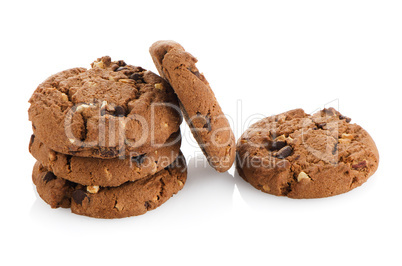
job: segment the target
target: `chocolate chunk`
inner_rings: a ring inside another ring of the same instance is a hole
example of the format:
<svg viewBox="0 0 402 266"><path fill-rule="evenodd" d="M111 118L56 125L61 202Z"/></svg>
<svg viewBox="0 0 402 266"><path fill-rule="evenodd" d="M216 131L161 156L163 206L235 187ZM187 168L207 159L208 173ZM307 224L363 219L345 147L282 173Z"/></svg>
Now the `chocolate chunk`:
<svg viewBox="0 0 402 266"><path fill-rule="evenodd" d="M115 70L116 72L121 71L126 69L128 68L123 67L119 67Z"/></svg>
<svg viewBox="0 0 402 266"><path fill-rule="evenodd" d="M87 195L84 191L79 189L80 190L76 190L72 193L72 197L75 202L76 203L82 205L83 200L87 197Z"/></svg>
<svg viewBox="0 0 402 266"><path fill-rule="evenodd" d="M274 142L270 142L268 146L268 150L270 151L274 151L279 150L286 146L286 142L284 141L272 141Z"/></svg>
<svg viewBox="0 0 402 266"><path fill-rule="evenodd" d="M119 106L117 106L113 109L115 109L114 114L114 116L124 116L126 112L124 108L125 107Z"/></svg>
<svg viewBox="0 0 402 266"><path fill-rule="evenodd" d="M292 148L289 146L285 146L276 153L276 157L280 159L283 159L289 156L292 152Z"/></svg>
<svg viewBox="0 0 402 266"><path fill-rule="evenodd" d="M341 115L340 114L339 119L344 120L348 123L352 122L351 121L351 118L347 117L343 115Z"/></svg>
<svg viewBox="0 0 402 266"><path fill-rule="evenodd" d="M131 161L137 163L137 165L138 165L142 164L145 161L146 155L144 154L137 156L131 158Z"/></svg>
<svg viewBox="0 0 402 266"><path fill-rule="evenodd" d="M352 166L353 169L358 169L367 167L367 161L363 161L358 163L353 165Z"/></svg>
<svg viewBox="0 0 402 266"><path fill-rule="evenodd" d="M129 78L134 80L137 81L142 81L142 75L139 73L133 73Z"/></svg>
<svg viewBox="0 0 402 266"><path fill-rule="evenodd" d="M44 176L43 177L43 181L45 181L45 183L49 183L48 182L57 178L52 172L46 172Z"/></svg>

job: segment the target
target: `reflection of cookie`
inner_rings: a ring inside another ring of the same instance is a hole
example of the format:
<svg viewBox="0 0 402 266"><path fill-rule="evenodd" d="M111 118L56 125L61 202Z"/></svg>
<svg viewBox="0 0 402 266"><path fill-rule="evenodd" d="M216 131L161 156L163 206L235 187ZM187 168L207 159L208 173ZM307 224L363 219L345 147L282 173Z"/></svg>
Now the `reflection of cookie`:
<svg viewBox="0 0 402 266"><path fill-rule="evenodd" d="M191 128L192 132L212 167L221 172L227 171L233 163L235 156L235 141L234 136L227 119L224 115L204 75L199 72L195 65L197 59L183 49L178 43L171 41L160 41L153 44L150 49L153 60L161 76L167 79L179 98L182 110L187 122Z"/></svg>
<svg viewBox="0 0 402 266"><path fill-rule="evenodd" d="M261 191L276 195L294 198L317 198L337 195L351 190L364 183L378 168L379 156L375 143L366 131L356 124L350 124L350 119L342 115L333 108L329 108L311 115L305 114L301 108L278 115L266 118L254 124L243 133L237 144L237 154L236 167L240 176Z"/></svg>
<svg viewBox="0 0 402 266"><path fill-rule="evenodd" d="M29 147L31 154L46 168L57 176L70 181L84 185L93 185L113 187L118 186L128 181L135 181L149 175L155 174L172 163L177 157L180 151L181 140L179 131L168 139L167 145L148 153L133 157L128 156L124 159L117 158L109 159L102 159L86 157L80 157L69 155L65 155L54 151L46 147L39 139L32 135Z"/></svg>
<svg viewBox="0 0 402 266"><path fill-rule="evenodd" d="M33 181L41 198L53 208L62 207L66 208L70 207L73 213L99 218L119 218L144 214L148 211L157 208L180 190L181 190L186 180L187 172L184 156L179 155L178 159L171 165L152 176L148 177L132 182L127 182L120 186L111 188L107 187L85 186L80 185L55 176L52 172L50 172L38 162L35 165L33 171Z"/></svg>
<svg viewBox="0 0 402 266"><path fill-rule="evenodd" d="M138 67L127 65L122 61L112 62L110 57L103 57L92 63L92 69L77 68L66 70L52 76L40 84L30 99L29 118L32 122L34 133L47 146L53 150L66 154L89 157L112 158L119 156L123 152L135 152L139 154L156 149L155 145L164 143L170 135L178 130L181 122L180 112L177 107L177 98L168 83L155 74Z"/></svg>

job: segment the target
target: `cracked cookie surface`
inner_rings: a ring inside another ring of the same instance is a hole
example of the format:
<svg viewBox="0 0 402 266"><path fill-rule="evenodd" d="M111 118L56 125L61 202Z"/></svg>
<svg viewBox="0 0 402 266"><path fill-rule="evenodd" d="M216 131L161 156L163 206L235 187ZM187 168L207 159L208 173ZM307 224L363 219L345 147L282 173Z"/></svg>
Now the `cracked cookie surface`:
<svg viewBox="0 0 402 266"><path fill-rule="evenodd" d="M36 137L32 135L29 146L29 150L33 157L56 176L70 181L84 185L92 185L112 187L118 186L128 181L134 181L142 178L146 176L155 174L171 164L178 156L180 152L181 139L180 130L171 136L167 141L164 146L156 150L136 156L125 156L125 158L99 159L100 158L82 157L62 154L51 150Z"/></svg>
<svg viewBox="0 0 402 266"><path fill-rule="evenodd" d="M41 198L53 208L63 207L64 208L71 208L72 213L98 218L120 218L132 216L141 215L160 206L175 194L182 189L186 181L187 175L186 161L181 153L178 158L169 166L154 175L150 176L131 182L127 182L117 187L84 186L56 176L37 161L34 167L32 177L34 183Z"/></svg>
<svg viewBox="0 0 402 266"><path fill-rule="evenodd" d="M236 169L241 177L258 189L269 194L294 198L318 198L331 196L347 192L361 185L376 171L379 161L379 155L375 143L367 132L358 125L350 123L351 119L342 115L332 107L320 111L312 115L308 115L301 109L292 110L278 115L265 118L254 124L245 131L237 143Z"/></svg>
<svg viewBox="0 0 402 266"><path fill-rule="evenodd" d="M171 134L177 131L182 120L176 96L167 82L157 75L140 67L128 65L123 61L112 62L109 56L105 56L92 63L90 69L80 68L74 68L60 72L50 77L37 87L30 99L29 118L32 123L34 134L50 148L61 153L79 156L103 158L112 158L117 157L123 153L131 153L135 152L139 154L156 149L158 145L165 143Z"/></svg>
<svg viewBox="0 0 402 266"><path fill-rule="evenodd" d="M160 75L168 81L178 96L183 114L194 136L206 157L210 165L219 172L225 172L232 166L235 156L235 139L229 123L222 111L208 82L202 73L201 74L195 65L197 59L189 53L185 51L181 45L172 41L157 41L150 48L150 53L157 68Z"/></svg>

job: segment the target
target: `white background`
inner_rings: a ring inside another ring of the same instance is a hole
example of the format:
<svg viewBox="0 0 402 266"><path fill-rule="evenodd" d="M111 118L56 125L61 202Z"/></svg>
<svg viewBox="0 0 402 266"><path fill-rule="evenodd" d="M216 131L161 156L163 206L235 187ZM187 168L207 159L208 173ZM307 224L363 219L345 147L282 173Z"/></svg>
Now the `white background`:
<svg viewBox="0 0 402 266"><path fill-rule="evenodd" d="M402 1L348 1L140 1L2 1L0 5L1 49L1 191L1 235L0 264L5 265L152 265L250 265L254 264L291 265L401 265L402 230L401 207L401 143L400 92L402 88ZM38 197L31 181L31 172L34 161L27 148L32 129L27 117L28 99L38 84L51 74L76 66L88 67L93 60L104 55L155 71L148 49L153 42L162 39L171 39L180 43L199 59L198 67L206 75L224 111L232 118L236 139L254 119L302 107L309 113L330 104L366 129L377 143L380 154L380 167L367 183L351 192L330 198L311 200L296 200L268 195L254 189L235 174L234 167L227 173L218 174L208 166L202 166L205 161L184 123L182 127L185 138L182 149L189 162L188 182L183 190L161 207L142 216L115 220L101 220L74 215L67 209L53 210Z"/></svg>

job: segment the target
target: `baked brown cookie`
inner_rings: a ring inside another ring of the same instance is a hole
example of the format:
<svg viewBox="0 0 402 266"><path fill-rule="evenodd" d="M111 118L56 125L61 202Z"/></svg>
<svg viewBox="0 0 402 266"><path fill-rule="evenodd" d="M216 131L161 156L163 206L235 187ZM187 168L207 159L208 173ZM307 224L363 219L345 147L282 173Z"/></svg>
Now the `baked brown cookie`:
<svg viewBox="0 0 402 266"><path fill-rule="evenodd" d="M232 166L235 156L235 142L234 135L227 119L223 113L215 97L215 96L203 74L199 72L195 65L197 59L187 52L184 49L180 44L172 41L159 41L150 46L150 53L157 68L161 76L165 78L171 85L178 96L183 114L196 139L208 160L209 164L219 172L225 172Z"/></svg>
<svg viewBox="0 0 402 266"><path fill-rule="evenodd" d="M156 149L161 144L165 143L171 134L177 131L182 120L176 96L167 82L155 74L140 67L128 65L123 61L112 62L110 57L106 56L99 59L91 64L92 69L76 68L63 71L52 76L39 85L30 99L29 118L32 123L34 133L47 147L58 152L78 156L104 158L113 158L125 153L135 153L140 154Z"/></svg>
<svg viewBox="0 0 402 266"><path fill-rule="evenodd" d="M158 207L183 188L186 181L187 171L185 160L180 154L174 163L154 175L132 182L127 182L118 187L111 187L83 186L79 184L71 182L56 176L45 167L38 162L34 166L32 178L34 183L41 198L53 208L63 207L66 208L70 207L72 212L78 214L98 218L119 218L140 215Z"/></svg>
<svg viewBox="0 0 402 266"><path fill-rule="evenodd" d="M306 114L302 109L298 109L286 112L282 114L265 118L251 126L243 134L237 143L237 152L236 167L240 176L252 185L261 191L275 195L293 198L318 198L331 196L347 192L361 185L376 171L379 161L379 155L375 143L367 132L358 125L350 123L350 118L344 116L334 109L328 108L311 115Z"/></svg>
<svg viewBox="0 0 402 266"><path fill-rule="evenodd" d="M134 181L156 173L168 166L177 158L180 152L181 138L180 131L173 134L168 140L165 146L148 153L134 156L127 156L124 158L101 159L97 158L72 156L56 152L47 147L34 135L32 135L29 146L29 150L33 157L37 160L47 169L53 173L58 177L77 183L90 186L93 185L109 187L116 187L128 181Z"/></svg>

